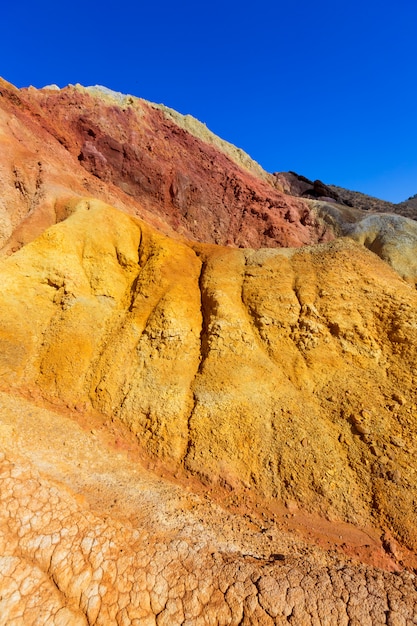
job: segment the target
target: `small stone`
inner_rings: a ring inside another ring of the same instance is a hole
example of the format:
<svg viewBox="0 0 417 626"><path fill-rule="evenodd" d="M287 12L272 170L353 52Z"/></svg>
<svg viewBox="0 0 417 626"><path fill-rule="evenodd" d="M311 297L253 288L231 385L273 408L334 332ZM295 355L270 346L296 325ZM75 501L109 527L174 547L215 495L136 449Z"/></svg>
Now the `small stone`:
<svg viewBox="0 0 417 626"><path fill-rule="evenodd" d="M400 448L404 448L405 447L405 443L403 439L400 437L395 436L391 436L390 439L391 443L395 446Z"/></svg>
<svg viewBox="0 0 417 626"><path fill-rule="evenodd" d="M355 427L358 433L364 435L369 435L371 432L370 428L365 424L359 421L354 423Z"/></svg>
<svg viewBox="0 0 417 626"><path fill-rule="evenodd" d="M298 506L296 502L293 500L287 500L285 504L286 508L288 509L290 513L294 513L294 511L298 510Z"/></svg>
<svg viewBox="0 0 417 626"><path fill-rule="evenodd" d="M388 464L390 460L386 455L381 455L378 460L380 464L384 465Z"/></svg>
<svg viewBox="0 0 417 626"><path fill-rule="evenodd" d="M392 399L396 402L401 405L404 405L406 402L405 398L401 395L397 393L393 393L395 394L392 394Z"/></svg>
<svg viewBox="0 0 417 626"><path fill-rule="evenodd" d="M399 470L395 470L392 472L390 472L389 477L390 480L396 484L398 484L401 480L401 473Z"/></svg>
<svg viewBox="0 0 417 626"><path fill-rule="evenodd" d="M378 457L380 457L382 454L381 450L379 449L377 445L373 444L371 444L370 448L370 452L374 455Z"/></svg>

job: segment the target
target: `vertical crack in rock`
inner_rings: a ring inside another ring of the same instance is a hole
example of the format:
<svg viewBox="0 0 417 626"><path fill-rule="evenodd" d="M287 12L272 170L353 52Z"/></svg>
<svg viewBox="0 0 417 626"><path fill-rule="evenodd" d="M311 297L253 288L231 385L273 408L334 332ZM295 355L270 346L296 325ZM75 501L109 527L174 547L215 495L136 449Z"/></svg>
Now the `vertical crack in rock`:
<svg viewBox="0 0 417 626"><path fill-rule="evenodd" d="M257 345L260 349L271 362L275 364L277 361L269 342L263 331L263 320L262 316L259 312L259 308L262 307L262 294L257 294L256 300L248 287L247 283L252 277L256 275L248 263L248 255L244 252L245 265L242 269L241 280L241 291L240 295L242 310L249 322L254 340Z"/></svg>
<svg viewBox="0 0 417 626"><path fill-rule="evenodd" d="M206 261L202 260L196 251L196 255L200 260L201 264L200 271L198 278L198 289L200 297L201 326L199 338L200 354L198 367L193 380L190 386L190 390L193 395L193 405L187 419L187 444L182 462L186 467L188 457L190 456L194 447L192 434L193 426L192 421L198 401L194 387L203 369L205 361L209 352L209 322L210 312L206 296L204 284L204 276L207 266Z"/></svg>
<svg viewBox="0 0 417 626"><path fill-rule="evenodd" d="M37 165L37 173L35 183L35 188L33 196L32 196L29 208L29 213L32 213L38 205L42 199L44 195L43 184L43 171L42 162L38 160Z"/></svg>

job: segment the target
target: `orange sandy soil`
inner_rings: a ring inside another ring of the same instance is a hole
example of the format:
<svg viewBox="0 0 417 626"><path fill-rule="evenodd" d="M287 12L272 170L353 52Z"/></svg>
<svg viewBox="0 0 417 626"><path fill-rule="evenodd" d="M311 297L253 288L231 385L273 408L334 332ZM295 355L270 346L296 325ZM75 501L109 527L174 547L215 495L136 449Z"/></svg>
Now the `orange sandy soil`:
<svg viewBox="0 0 417 626"><path fill-rule="evenodd" d="M167 486L171 485L181 489L167 490L173 497L173 506L185 511L190 511L202 520L236 541L241 541L249 549L248 558L270 561L283 561L311 553L320 561L326 556L365 564L391 572L417 568L417 557L405 547L398 544L388 531L383 532L375 528L358 528L351 524L336 520L331 520L303 511L295 502L289 501L283 504L254 497L253 493L233 492L218 485L214 488L205 485L182 470L169 471L169 467L158 459L150 457L130 430L119 419L110 420L97 412L87 414L81 405L74 411L58 402L52 403L40 398L35 391L21 396L30 404L25 405L29 412L32 404L37 411L45 409L59 417L69 418L82 428L87 437L93 437L99 446L107 450L110 456L122 454L129 467L140 473L141 479L153 485L158 478ZM137 523L137 511L125 497L123 489L108 489L92 484L83 486L82 495L93 509Z"/></svg>

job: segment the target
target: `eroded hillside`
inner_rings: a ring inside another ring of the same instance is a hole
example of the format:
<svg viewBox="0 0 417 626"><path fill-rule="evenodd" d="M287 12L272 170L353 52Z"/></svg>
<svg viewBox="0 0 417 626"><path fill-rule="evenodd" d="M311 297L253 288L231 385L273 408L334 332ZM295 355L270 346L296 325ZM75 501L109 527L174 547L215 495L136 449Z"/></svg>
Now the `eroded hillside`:
<svg viewBox="0 0 417 626"><path fill-rule="evenodd" d="M0 624L324 624L414 624L417 612L416 569L416 389L417 308L414 222L398 216L373 216L346 206L318 200L295 200L284 208L300 217L282 221L287 244L297 237L297 248L265 247L260 224L279 214L276 205L265 220L245 221L246 239L215 246L210 220L196 200L189 205L202 216L197 228L181 208L177 233L165 192L165 168L146 197L143 185L131 197L122 190L121 173L107 156L110 148L108 111L93 105L87 125L81 120L93 95L82 89L19 92L6 84L2 166L5 253L0 263L0 459L2 466L0 529ZM254 165L207 136L204 144L220 151L238 182L290 203ZM258 211L261 195L240 197L241 205L225 198L216 208L231 207L228 219ZM143 112L143 127L160 152L178 146L169 134L164 143ZM86 170L83 127L103 150L108 166L95 154ZM189 135L183 127L181 160L199 150L198 127ZM150 106L134 102L123 106L144 112ZM58 99L55 117L49 114L52 96ZM237 247L250 239L258 248ZM102 172L91 172L95 161L103 166ZM191 181L199 180L195 171L186 169ZM298 209L310 217L304 225ZM105 105L114 110L113 94ZM122 121L113 132L124 133ZM32 167L34 154L42 166Z"/></svg>
<svg viewBox="0 0 417 626"><path fill-rule="evenodd" d="M0 179L3 184L3 242L6 251L17 248L63 217L60 199L68 195L94 196L131 214L141 217L167 234L234 246L297 246L333 238L333 233L311 210L307 203L280 193L272 183L272 178L242 152L216 139L204 126L165 109L134 97L115 98L102 90L70 86L64 89L20 90L1 80L0 97L2 152Z"/></svg>

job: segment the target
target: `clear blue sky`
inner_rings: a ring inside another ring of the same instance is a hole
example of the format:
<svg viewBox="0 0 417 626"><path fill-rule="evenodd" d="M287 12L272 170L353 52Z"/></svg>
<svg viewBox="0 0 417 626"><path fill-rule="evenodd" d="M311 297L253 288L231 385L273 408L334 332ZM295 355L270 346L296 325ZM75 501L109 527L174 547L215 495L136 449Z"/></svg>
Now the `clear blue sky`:
<svg viewBox="0 0 417 626"><path fill-rule="evenodd" d="M257 0L246 4L236 0L212 0L208 4L188 1L132 1L103 3L81 0L65 3L49 0L5 0L2 10L2 34L0 40L0 75L17 86L80 83L84 85L101 84L115 90L143 97L197 117L218 135L244 149L268 171L293 170L310 177L398 202L417 192L417 0L292 1Z"/></svg>

